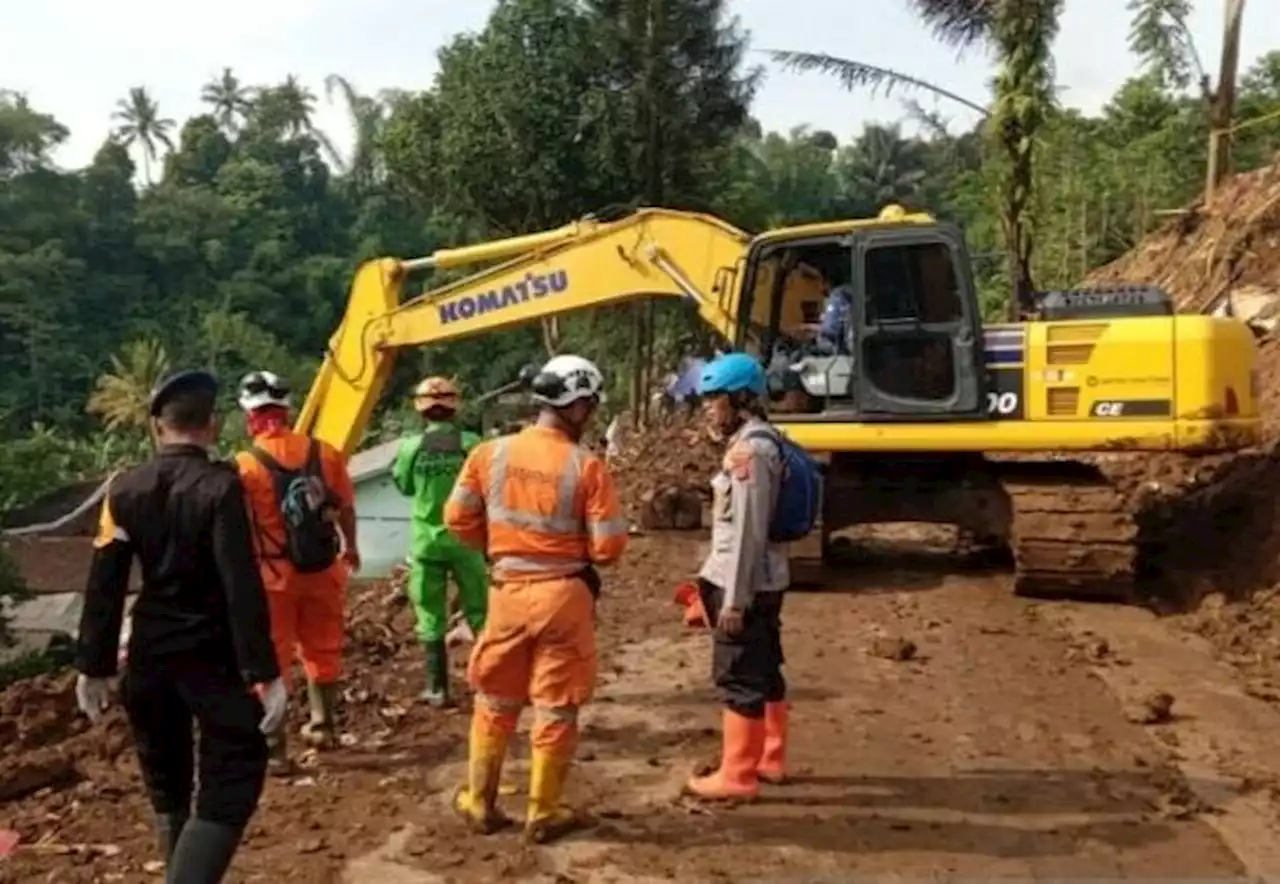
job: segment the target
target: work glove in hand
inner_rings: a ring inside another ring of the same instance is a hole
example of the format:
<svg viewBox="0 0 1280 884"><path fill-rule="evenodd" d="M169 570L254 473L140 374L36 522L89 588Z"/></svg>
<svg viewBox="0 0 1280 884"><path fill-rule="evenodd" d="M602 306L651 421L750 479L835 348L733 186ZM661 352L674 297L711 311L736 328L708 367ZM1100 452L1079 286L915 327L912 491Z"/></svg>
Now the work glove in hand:
<svg viewBox="0 0 1280 884"><path fill-rule="evenodd" d="M277 731L283 722L287 707L288 693L282 678L277 678L263 688L260 693L261 700L264 710L264 714L259 726L260 731L265 734L270 734Z"/></svg>
<svg viewBox="0 0 1280 884"><path fill-rule="evenodd" d="M81 674L76 679L75 692L78 708L93 722L97 722L105 709L109 704L109 680L105 678L92 677Z"/></svg>

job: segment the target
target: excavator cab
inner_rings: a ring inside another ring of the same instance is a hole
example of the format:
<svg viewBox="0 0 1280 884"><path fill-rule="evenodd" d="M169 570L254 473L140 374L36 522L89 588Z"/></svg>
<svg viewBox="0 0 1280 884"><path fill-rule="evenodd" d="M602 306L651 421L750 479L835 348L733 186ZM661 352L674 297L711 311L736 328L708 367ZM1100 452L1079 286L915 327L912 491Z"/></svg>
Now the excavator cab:
<svg viewBox="0 0 1280 884"><path fill-rule="evenodd" d="M954 226L935 223L894 223L830 233L802 228L757 238L748 249L736 341L739 347L758 356L767 367L773 404L788 423L811 421L869 422L979 420L992 416L988 403L999 400L984 354L981 317L963 236Z"/></svg>

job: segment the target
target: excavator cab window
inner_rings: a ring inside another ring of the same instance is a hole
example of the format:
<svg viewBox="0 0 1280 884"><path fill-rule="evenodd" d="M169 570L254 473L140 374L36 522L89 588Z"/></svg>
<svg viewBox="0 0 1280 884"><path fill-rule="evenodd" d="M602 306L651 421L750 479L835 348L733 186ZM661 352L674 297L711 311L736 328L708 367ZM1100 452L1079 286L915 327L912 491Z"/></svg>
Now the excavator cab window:
<svg viewBox="0 0 1280 884"><path fill-rule="evenodd" d="M986 417L986 381L982 365L980 316L960 233L940 225L859 232L845 237L763 244L749 261L740 344L762 358L769 376L772 406L789 420L851 419L868 420L972 419Z"/></svg>

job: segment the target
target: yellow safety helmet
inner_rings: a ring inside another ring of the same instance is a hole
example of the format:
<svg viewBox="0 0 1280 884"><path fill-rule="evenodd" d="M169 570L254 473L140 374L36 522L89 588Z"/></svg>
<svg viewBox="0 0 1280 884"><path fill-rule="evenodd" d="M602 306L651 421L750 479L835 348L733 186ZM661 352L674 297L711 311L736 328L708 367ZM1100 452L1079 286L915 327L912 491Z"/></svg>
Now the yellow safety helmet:
<svg viewBox="0 0 1280 884"><path fill-rule="evenodd" d="M460 393L455 383L449 378L434 376L422 380L416 387L414 391L414 408L419 412L424 412L434 406L442 406L455 411L460 407Z"/></svg>

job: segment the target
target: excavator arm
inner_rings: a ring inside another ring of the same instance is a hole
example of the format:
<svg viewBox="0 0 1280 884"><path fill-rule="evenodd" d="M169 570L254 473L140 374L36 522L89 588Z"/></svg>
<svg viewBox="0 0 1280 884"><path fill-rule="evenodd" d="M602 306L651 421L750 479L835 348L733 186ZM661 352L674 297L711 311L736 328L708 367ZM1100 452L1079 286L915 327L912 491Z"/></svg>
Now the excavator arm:
<svg viewBox="0 0 1280 884"><path fill-rule="evenodd" d="M693 304L704 321L730 341L735 337L743 264L751 239L748 234L712 216L661 209L641 209L619 219L607 221L590 217L554 230L467 247L441 250L425 258L406 260L385 258L368 261L357 270L343 319L330 340L326 357L297 419L297 430L328 442L349 455L357 449L400 349L456 340L578 311L653 297L684 298ZM409 300L401 300L407 275L422 268L448 269L496 261L505 261Z"/></svg>

